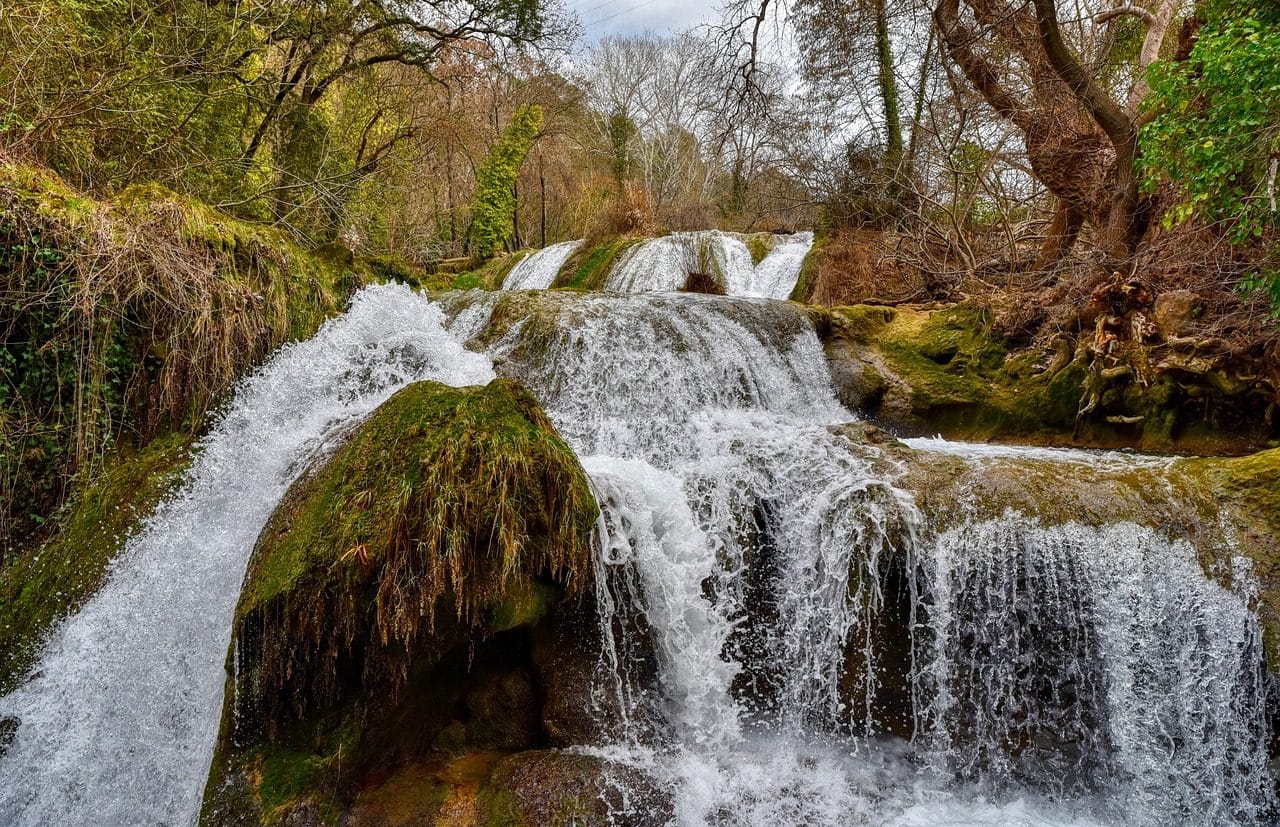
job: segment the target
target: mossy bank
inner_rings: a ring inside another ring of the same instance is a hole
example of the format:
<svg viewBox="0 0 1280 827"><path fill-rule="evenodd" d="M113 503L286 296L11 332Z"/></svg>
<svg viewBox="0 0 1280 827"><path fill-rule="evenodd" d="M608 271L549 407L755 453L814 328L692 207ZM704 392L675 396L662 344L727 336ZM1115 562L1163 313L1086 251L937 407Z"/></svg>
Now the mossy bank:
<svg viewBox="0 0 1280 827"><path fill-rule="evenodd" d="M346 249L333 245L307 251L282 230L231 217L208 206L153 185L130 187L107 203L81 195L46 170L0 159L0 288L10 312L0 328L0 490L0 561L50 536L51 516L77 491L89 487L116 450L134 450L167 433L200 431L208 413L242 375L284 342L308 338L325 319L341 311L356 288L379 276Z"/></svg>
<svg viewBox="0 0 1280 827"><path fill-rule="evenodd" d="M869 305L830 308L806 307L824 344L836 390L843 403L901 435L941 434L957 439L1103 447L1207 454L1242 453L1277 444L1280 423L1264 417L1265 401L1225 397L1191 378L1154 348L1145 371L1118 364L1108 368L1085 341L1073 347L1063 338L1043 347L1008 340L993 329L991 312L976 302L927 308Z"/></svg>

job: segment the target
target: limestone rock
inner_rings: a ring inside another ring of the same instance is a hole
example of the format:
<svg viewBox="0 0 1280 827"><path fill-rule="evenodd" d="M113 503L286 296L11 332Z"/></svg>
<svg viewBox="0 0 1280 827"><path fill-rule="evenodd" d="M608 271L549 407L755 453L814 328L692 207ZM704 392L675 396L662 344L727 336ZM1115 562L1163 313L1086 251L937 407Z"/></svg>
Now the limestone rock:
<svg viewBox="0 0 1280 827"><path fill-rule="evenodd" d="M1192 324L1203 313L1203 300L1192 291L1183 289L1162 293L1155 299L1154 310L1155 323L1161 334L1167 339L1184 336Z"/></svg>

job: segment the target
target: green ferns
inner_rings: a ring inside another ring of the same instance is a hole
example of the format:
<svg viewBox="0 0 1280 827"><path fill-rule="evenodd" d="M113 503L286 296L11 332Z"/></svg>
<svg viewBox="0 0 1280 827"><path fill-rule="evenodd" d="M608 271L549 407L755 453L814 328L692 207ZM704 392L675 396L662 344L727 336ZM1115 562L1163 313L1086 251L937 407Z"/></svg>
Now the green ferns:
<svg viewBox="0 0 1280 827"><path fill-rule="evenodd" d="M343 676L353 676L366 689L398 690L416 661L439 656L441 643L471 629L483 633L522 622L537 599L537 577L547 577L572 591L587 574L590 533L599 515L585 473L528 392L511 380L495 380L489 386L457 389L430 382L411 384L384 403L325 465L293 487L264 532L252 558L234 625L241 664L238 700L270 726L340 700Z"/></svg>
<svg viewBox="0 0 1280 827"><path fill-rule="evenodd" d="M516 204L514 185L520 169L543 125L542 109L536 105L526 105L517 110L511 123L496 142L478 173L471 233L471 251L475 258L489 258L513 231L513 214Z"/></svg>

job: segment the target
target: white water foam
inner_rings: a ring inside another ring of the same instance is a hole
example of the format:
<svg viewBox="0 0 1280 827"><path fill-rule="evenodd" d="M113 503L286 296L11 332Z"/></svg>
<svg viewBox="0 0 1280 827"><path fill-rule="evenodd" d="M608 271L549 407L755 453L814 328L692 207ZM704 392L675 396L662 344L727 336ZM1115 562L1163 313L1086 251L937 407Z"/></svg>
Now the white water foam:
<svg viewBox="0 0 1280 827"><path fill-rule="evenodd" d="M217 732L232 613L250 551L260 531L290 483L330 432L369 412L402 385L425 378L457 385L485 383L493 376L489 360L466 350L443 330L441 310L403 286L377 286L358 293L346 315L327 323L312 340L286 347L240 386L217 426L203 442L180 490L159 508L110 569L105 585L82 609L53 632L30 680L0 701L0 713L20 719L16 739L0 761L0 823L8 825L187 825L196 818Z"/></svg>
<svg viewBox="0 0 1280 827"><path fill-rule="evenodd" d="M580 239L557 243L535 251L517 263L505 279L501 289L510 291L521 290L546 289L550 288L563 265L584 241Z"/></svg>
<svg viewBox="0 0 1280 827"><path fill-rule="evenodd" d="M788 297L798 279L803 261L813 243L813 234L808 232L776 237L774 246L758 265L754 264L747 246L739 235L715 230L680 232L647 240L631 247L609 273L604 289L616 292L670 292L682 289L691 271L704 271L721 285L728 296L784 299Z"/></svg>
<svg viewBox="0 0 1280 827"><path fill-rule="evenodd" d="M587 456L609 526L597 582L606 674L643 659L644 641L618 641L614 629L649 630L658 673L653 687L641 675L617 679L622 737L589 750L642 771L672 795L673 823L755 825L938 824L1017 825L1259 823L1270 809L1260 635L1247 592L1230 592L1205 578L1189 546L1131 524L1047 527L1015 515L933 537L907 498L872 471L869 463L827 427L851 416L836 404L813 331L796 310L775 303L655 294L633 298L567 297L558 305L558 334L521 349L519 326L494 348L505 369L529 383L574 449ZM918 731L910 743L879 735L872 704L885 642L877 639L876 618L892 600L886 575L896 564L912 611L899 630L912 659L910 710ZM921 443L979 463L1042 461L1160 469L1164 458ZM621 823L648 823L666 816L641 810L617 813ZM1054 549L1028 563L1028 549ZM871 668L849 674L849 658Z"/></svg>
<svg viewBox="0 0 1280 827"><path fill-rule="evenodd" d="M1266 763L1260 635L1244 566L1231 573L1241 590L1228 591L1203 577L1191 546L1135 525L1051 526L1014 514L932 535L906 496L873 470L874 446L853 446L830 427L852 417L836 403L818 340L803 313L782 303L689 296L583 297L548 294L556 324L523 349L519 324L493 347L505 370L528 383L589 470L605 512L596 581L606 670L623 712L618 739L588 749L646 773L672 795L673 822L685 825L1035 825L1263 823L1273 809ZM161 507L112 570L106 588L54 634L32 680L0 702L0 713L21 717L17 740L0 761L0 822L20 824L187 824L194 820L216 730L231 612L249 550L280 495L329 435L414 378L476 384L493 375L488 361L457 343L481 330L493 301L462 302L447 334L439 310L403 288L382 287L360 293L350 312L309 342L286 349L246 383L206 443L179 495ZM909 588L910 616L895 630L911 649L913 741L883 735L873 703L887 654L880 618L904 599L894 588ZM656 662L656 679L625 674L644 652ZM655 823L655 812L618 812L621 823ZM966 462L1000 462L1001 457L979 451Z"/></svg>

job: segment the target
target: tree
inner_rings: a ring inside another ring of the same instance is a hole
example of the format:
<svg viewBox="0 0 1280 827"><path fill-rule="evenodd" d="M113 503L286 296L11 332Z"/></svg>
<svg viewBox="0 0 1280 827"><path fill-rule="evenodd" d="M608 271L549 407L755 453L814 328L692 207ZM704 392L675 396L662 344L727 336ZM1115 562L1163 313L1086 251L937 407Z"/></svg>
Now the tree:
<svg viewBox="0 0 1280 827"><path fill-rule="evenodd" d="M862 200L883 202L875 213L893 218L900 217L910 188L934 58L933 31L923 4L910 0L890 6L887 0L859 0L850 3L837 0L794 0L793 22L797 30L806 79L830 99L852 107L851 116L857 124L873 124L876 128L878 162L867 183L875 192L862 194ZM900 56L913 71L906 77L905 92L911 96L910 123L905 125L901 112L904 81L900 77ZM861 166L871 141L861 140L853 150ZM863 96L866 76L875 77L873 100ZM915 44L923 37L924 49L904 50L903 43ZM866 170L850 168L851 175L862 177Z"/></svg>
<svg viewBox="0 0 1280 827"><path fill-rule="evenodd" d="M478 172L470 240L472 254L478 258L490 257L512 232L516 198L514 187L521 167L543 125L542 109L535 104L519 108L511 123L496 142Z"/></svg>
<svg viewBox="0 0 1280 827"><path fill-rule="evenodd" d="M1056 0L1035 0L1030 4L998 0L960 0L939 0L934 15L948 55L990 107L1021 130L1032 170L1057 199L1058 205L1039 263L1043 266L1056 262L1069 251L1086 221L1096 227L1098 245L1117 266L1130 260L1146 228L1148 205L1138 192L1138 109L1146 92L1143 72L1159 55L1171 20L1181 0L1159 0L1156 12L1129 3L1095 17L1079 43L1069 44L1060 24ZM1101 76L1101 61L1084 61L1085 46L1104 42L1102 28L1128 16L1140 19L1147 28L1127 103L1118 103Z"/></svg>

